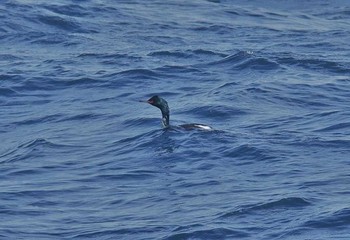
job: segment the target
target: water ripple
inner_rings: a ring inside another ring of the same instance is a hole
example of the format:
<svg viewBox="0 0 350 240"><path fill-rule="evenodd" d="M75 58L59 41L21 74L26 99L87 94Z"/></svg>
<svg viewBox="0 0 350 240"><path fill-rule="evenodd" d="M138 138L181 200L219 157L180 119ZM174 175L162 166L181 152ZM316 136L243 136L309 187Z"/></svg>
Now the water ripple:
<svg viewBox="0 0 350 240"><path fill-rule="evenodd" d="M243 231L234 230L227 228L212 228L210 229L193 231L182 233L177 233L163 239L169 240L190 239L217 239L238 238L244 238L250 236L249 234Z"/></svg>
<svg viewBox="0 0 350 240"><path fill-rule="evenodd" d="M327 213L328 214L323 214L323 216L318 216L317 219L311 220L303 224L304 227L315 228L332 228L336 227L337 228L341 228L341 227L345 228L349 225L350 221L350 209L348 208L344 208L342 209Z"/></svg>
<svg viewBox="0 0 350 240"><path fill-rule="evenodd" d="M242 51L241 51L237 53L226 57L220 60L208 63L208 67L212 67L213 66L217 67L219 66L224 67L228 67L229 69L236 70L254 69L255 70L272 70L277 69L280 67L279 63L265 57L260 57L248 52Z"/></svg>
<svg viewBox="0 0 350 240"><path fill-rule="evenodd" d="M285 198L274 201L271 201L263 204L259 203L257 204L244 206L238 209L224 214L219 217L224 218L229 218L234 217L238 215L253 214L257 214L262 211L270 211L274 209L286 210L296 208L303 208L311 205L312 204L308 201L302 198L296 197L288 197L290 198Z"/></svg>
<svg viewBox="0 0 350 240"><path fill-rule="evenodd" d="M345 1L260 1L222 1L218 0L196 1L142 1L136 0L104 1L21 1L0 3L0 43L0 103L1 107L0 130L0 212L7 221L0 221L0 238L5 239L252 239L349 239L349 148L350 140L349 103L350 96L349 33L349 3ZM214 131L184 131L175 127L162 129L159 109L137 102L156 94L165 97L171 108L171 123L175 126L184 123L198 122L213 126Z"/></svg>

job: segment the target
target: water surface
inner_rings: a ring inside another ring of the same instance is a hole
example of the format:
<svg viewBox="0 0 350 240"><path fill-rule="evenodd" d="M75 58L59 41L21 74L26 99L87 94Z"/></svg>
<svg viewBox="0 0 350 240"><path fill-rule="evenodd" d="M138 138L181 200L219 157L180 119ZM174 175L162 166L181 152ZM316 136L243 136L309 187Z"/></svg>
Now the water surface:
<svg viewBox="0 0 350 240"><path fill-rule="evenodd" d="M350 131L350 46L350 4L346 1L247 1L138 1L42 1L4 1L0 6L0 45L0 104L1 108L0 129L1 142L0 153L0 238L7 239L296 239L348 239L350 219L349 175ZM195 122L211 125L215 131L183 131L162 129L159 109L137 102L156 94L164 97L170 104L172 125Z"/></svg>

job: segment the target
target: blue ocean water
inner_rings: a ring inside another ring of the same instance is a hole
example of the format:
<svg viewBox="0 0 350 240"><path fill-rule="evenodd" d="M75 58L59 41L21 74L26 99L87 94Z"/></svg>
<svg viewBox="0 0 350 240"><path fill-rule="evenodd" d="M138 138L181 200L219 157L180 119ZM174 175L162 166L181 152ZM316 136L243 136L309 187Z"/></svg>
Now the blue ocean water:
<svg viewBox="0 0 350 240"><path fill-rule="evenodd" d="M202 0L102 1L63 0L59 1L10 0L0 3L0 104L1 108L0 129L0 239L258 239L350 239L350 2L345 0L275 1ZM160 110L138 101L147 99L156 93L166 99L171 107L171 125L196 122L211 125L215 131L162 130Z"/></svg>

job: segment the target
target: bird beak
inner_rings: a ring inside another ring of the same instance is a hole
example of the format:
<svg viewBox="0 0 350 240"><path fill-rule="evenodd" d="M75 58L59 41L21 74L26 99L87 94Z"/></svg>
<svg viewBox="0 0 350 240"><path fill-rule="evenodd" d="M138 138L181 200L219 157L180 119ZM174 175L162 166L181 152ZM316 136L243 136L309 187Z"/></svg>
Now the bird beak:
<svg viewBox="0 0 350 240"><path fill-rule="evenodd" d="M146 103L147 103L151 104L152 102L148 100L139 100L139 102Z"/></svg>

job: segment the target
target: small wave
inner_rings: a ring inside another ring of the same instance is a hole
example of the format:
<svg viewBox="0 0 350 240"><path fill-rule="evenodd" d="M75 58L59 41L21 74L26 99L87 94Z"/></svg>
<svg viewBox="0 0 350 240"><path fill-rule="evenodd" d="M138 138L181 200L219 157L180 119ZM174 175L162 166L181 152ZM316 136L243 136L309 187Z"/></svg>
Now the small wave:
<svg viewBox="0 0 350 240"><path fill-rule="evenodd" d="M191 55L185 52L177 51L155 51L150 53L149 52L148 56L167 57L171 57L182 58L186 58L191 57Z"/></svg>
<svg viewBox="0 0 350 240"><path fill-rule="evenodd" d="M298 141L295 141L291 144L296 145L314 147L328 148L333 147L331 148L345 149L349 150L348 149L350 142L350 140L344 139L329 139L317 137L304 137L306 138L298 139Z"/></svg>
<svg viewBox="0 0 350 240"><path fill-rule="evenodd" d="M66 148L72 148L77 147L71 145L59 143L55 143L46 139L42 138L38 138L31 141L29 141L18 146L18 148L22 148L23 149L28 148L26 149L41 148L49 148L53 149Z"/></svg>
<svg viewBox="0 0 350 240"><path fill-rule="evenodd" d="M98 114L88 113L83 113L81 114L77 114L73 116L67 117L61 119L60 122L63 121L80 121L88 119L89 120L96 119L102 116Z"/></svg>
<svg viewBox="0 0 350 240"><path fill-rule="evenodd" d="M242 145L232 149L227 149L223 151L223 155L227 157L232 158L244 159L249 160L249 164L257 161L268 160L274 159L275 157L263 150L251 145L247 144ZM248 163L246 162L240 162L241 165L246 164Z"/></svg>
<svg viewBox="0 0 350 240"><path fill-rule="evenodd" d="M84 87L91 88L89 87L103 86L107 85L108 81L101 80L100 78L83 77L71 78L67 78L61 77L63 78L47 77L33 77L35 78L27 79L20 87L16 87L16 89L19 89L23 91L31 93L34 90L51 90L64 89L69 88L75 86Z"/></svg>
<svg viewBox="0 0 350 240"><path fill-rule="evenodd" d="M24 13L22 12L32 12L35 7L33 4L28 4L12 1L7 1L5 4L5 6L9 9L14 9L20 13L20 12Z"/></svg>
<svg viewBox="0 0 350 240"><path fill-rule="evenodd" d="M196 50L178 51L155 51L148 54L149 56L166 57L185 58L198 57L202 56L209 57L227 57L227 55L222 53L216 52L210 50L198 49L194 49Z"/></svg>
<svg viewBox="0 0 350 240"><path fill-rule="evenodd" d="M16 95L19 93L14 90L10 88L8 88L0 87L0 97L3 96L9 97L10 96Z"/></svg>
<svg viewBox="0 0 350 240"><path fill-rule="evenodd" d="M10 81L15 80L17 81L22 79L23 77L21 75L17 74L0 74L0 79L1 81L10 80Z"/></svg>
<svg viewBox="0 0 350 240"><path fill-rule="evenodd" d="M332 229L341 227L345 227L349 226L350 222L350 208L345 208L336 211L325 214L323 214L324 216L318 218L313 220L308 221L302 226L307 227L308 227L320 229L325 228L332 228Z"/></svg>
<svg viewBox="0 0 350 240"><path fill-rule="evenodd" d="M323 17L330 20L345 20L350 19L350 9L345 7L343 8L344 7L337 9L336 8L332 9L327 9L327 11L316 14L314 16Z"/></svg>
<svg viewBox="0 0 350 240"><path fill-rule="evenodd" d="M38 209L22 209L14 208L8 209L10 208L3 208L5 209L0 209L0 213L5 216L20 216L33 217L37 217L42 215L43 213L43 211ZM22 195L19 193L18 192L17 197L19 197Z"/></svg>
<svg viewBox="0 0 350 240"><path fill-rule="evenodd" d="M87 10L81 6L79 5L74 4L66 5L55 5L51 4L53 5L43 5L43 9L44 8L54 13L60 14L68 16L81 17L88 16L89 14Z"/></svg>
<svg viewBox="0 0 350 240"><path fill-rule="evenodd" d="M199 89L200 91L200 88L195 86L180 86L175 90L177 90L181 92L186 92L192 94L196 93Z"/></svg>
<svg viewBox="0 0 350 240"><path fill-rule="evenodd" d="M210 56L210 57L214 56L223 57L227 57L227 54L225 54L215 51L208 50L202 49L194 49L196 50L192 50L194 54L199 55Z"/></svg>
<svg viewBox="0 0 350 240"><path fill-rule="evenodd" d="M230 83L226 83L216 88L219 89L232 88L237 86L240 85L236 82L228 82Z"/></svg>
<svg viewBox="0 0 350 240"><path fill-rule="evenodd" d="M32 141L25 143L19 146L19 148L31 148L41 146L51 146L55 145L50 142L44 139L40 138L39 138L37 139L36 139Z"/></svg>
<svg viewBox="0 0 350 240"><path fill-rule="evenodd" d="M237 69L241 70L246 69L263 70L272 70L277 69L281 66L278 63L265 58L260 57L258 58L251 59L236 66Z"/></svg>
<svg viewBox="0 0 350 240"><path fill-rule="evenodd" d="M117 61L122 59L137 60L141 60L141 57L129 55L130 54L114 53L100 53L86 52L88 53L84 53L77 55L78 58L89 59L100 59L111 60L115 60Z"/></svg>
<svg viewBox="0 0 350 240"><path fill-rule="evenodd" d="M20 121L14 122L13 125L25 125L27 126L37 124L41 124L47 122L56 122L63 118L61 117L64 115L58 114L50 114L52 115L48 115L34 118L22 120Z"/></svg>
<svg viewBox="0 0 350 240"><path fill-rule="evenodd" d="M341 113L340 111L336 110L333 110L329 111L325 111L311 115L318 118L321 117L331 116L337 114Z"/></svg>
<svg viewBox="0 0 350 240"><path fill-rule="evenodd" d="M277 62L281 64L292 66L296 66L307 69L322 71L327 71L336 73L341 74L349 74L350 72L350 66L347 66L345 63L335 62L328 60L305 58L289 56L290 57L283 57L277 58Z"/></svg>
<svg viewBox="0 0 350 240"><path fill-rule="evenodd" d="M118 72L108 76L108 78L114 77L115 76L122 77L126 77L136 79L156 79L162 76L159 73L152 70L139 68L140 69L131 69Z"/></svg>
<svg viewBox="0 0 350 240"><path fill-rule="evenodd" d="M283 103L286 105L302 107L302 108L315 109L319 110L325 107L329 107L331 102L327 101L322 101L318 100L320 99L324 100L326 97L320 94L315 94L311 89L300 89L299 93L292 94L292 92L289 94L285 94L285 92L278 92L268 100L275 100L279 102L279 104ZM294 86L295 90L298 86ZM291 89L291 86L287 87Z"/></svg>
<svg viewBox="0 0 350 240"><path fill-rule="evenodd" d="M223 65L227 64L231 65L243 62L245 60L249 59L251 55L251 54L245 51L240 51L237 53L232 55L226 56L223 58L217 61L211 62L207 64L210 65Z"/></svg>
<svg viewBox="0 0 350 240"><path fill-rule="evenodd" d="M68 86L72 86L77 85L81 86L85 85L90 87L93 86L99 85L105 83L105 82L98 79L87 77L81 77L79 78L75 78L67 80L56 80L53 84L55 87L60 86L60 85L64 87Z"/></svg>
<svg viewBox="0 0 350 240"><path fill-rule="evenodd" d="M58 151L61 149L75 147L69 145L53 143L43 138L38 138L21 144L9 150L0 156L1 161L0 162L3 163L13 162L18 161L26 160L37 157L38 152L48 151L52 154L52 151Z"/></svg>
<svg viewBox="0 0 350 240"><path fill-rule="evenodd" d="M52 45L58 44L62 44L67 43L67 40L65 36L58 34L54 34L50 35L46 35L34 36L30 37L30 39L31 43L41 45L49 45L54 44Z"/></svg>
<svg viewBox="0 0 350 240"><path fill-rule="evenodd" d="M312 204L303 198L295 197L287 197L289 198L284 198L276 201L272 201L268 203L263 204L256 206L253 207L253 209L261 210L262 209L284 208L286 208L303 207L308 206Z"/></svg>
<svg viewBox="0 0 350 240"><path fill-rule="evenodd" d="M303 198L297 197L289 197L287 198L283 198L278 200L267 202L268 203L250 205L242 207L238 209L221 215L220 218L227 218L239 215L246 214L251 214L254 212L271 210L272 209L279 209L284 210L293 208L297 208L306 207L310 205L311 205L311 203Z"/></svg>
<svg viewBox="0 0 350 240"><path fill-rule="evenodd" d="M70 238L73 239L132 239L134 238L129 236L133 236L137 233L138 234L143 234L143 236L148 236L153 235L155 236L153 238L145 237L142 238L153 239L157 239L156 235L157 236L159 232L164 231L163 227L159 226L155 226L151 227L150 226L144 227L140 227L134 226L136 227L129 227L125 228L121 227L116 229L117 228L113 227L110 229L102 228L102 230L90 229L77 234L72 234ZM137 236L136 239L138 238Z"/></svg>
<svg viewBox="0 0 350 240"><path fill-rule="evenodd" d="M255 18L258 20L260 19L277 21L280 20L284 19L288 17L288 14L278 11L273 11L275 12L270 11L271 9L260 8L252 9L247 8L243 7L237 7L237 6L233 9L223 11L229 15L235 16L250 17Z"/></svg>
<svg viewBox="0 0 350 240"><path fill-rule="evenodd" d="M162 136L163 130L161 129L156 129L158 130L153 130L145 133L139 134L135 136L124 138L114 143L115 144L129 144L133 142L140 142L143 140L141 139L146 139L150 140L154 138L160 137L161 134Z"/></svg>
<svg viewBox="0 0 350 240"><path fill-rule="evenodd" d="M135 127L145 125L153 125L156 120L159 127L161 122L160 117L159 118L153 117L155 118L140 118L134 119L136 118L128 119L125 120L121 123L126 127Z"/></svg>
<svg viewBox="0 0 350 240"><path fill-rule="evenodd" d="M207 118L216 119L223 119L227 120L228 118L232 118L237 116L246 114L246 111L234 107L230 107L221 105L210 105L212 106L207 106L197 107L184 112L185 113L191 114Z"/></svg>
<svg viewBox="0 0 350 240"><path fill-rule="evenodd" d="M40 15L42 16L38 16L38 20L42 23L43 23L49 26L53 27L70 32L89 33L91 33L91 30L84 29L80 24L73 19L69 18L71 19L63 18L58 16L54 16Z"/></svg>
<svg viewBox="0 0 350 240"><path fill-rule="evenodd" d="M99 174L96 178L96 182L97 182L101 181L99 179L118 180L123 181L127 181L136 180L140 181L153 178L157 177L155 172L145 171L133 171L129 172L116 174Z"/></svg>
<svg viewBox="0 0 350 240"><path fill-rule="evenodd" d="M208 26L208 24L202 25L202 24L199 26L197 26L192 29L192 30L200 32L214 32L218 34L226 34L231 32L235 30L234 29L232 26L228 25L216 24L212 24Z"/></svg>
<svg viewBox="0 0 350 240"><path fill-rule="evenodd" d="M163 239L166 240L170 240L189 239L218 239L239 238L244 238L249 236L249 234L243 231L234 230L227 228L213 228L211 229L197 230L185 232L183 233L175 233Z"/></svg>
<svg viewBox="0 0 350 240"><path fill-rule="evenodd" d="M23 59L17 56L15 56L11 54L0 54L0 61L12 61L17 60L21 60Z"/></svg>
<svg viewBox="0 0 350 240"><path fill-rule="evenodd" d="M336 131L345 129L349 129L350 131L350 122L342 122L344 123L339 123L323 128L316 130L318 132L325 132Z"/></svg>
<svg viewBox="0 0 350 240"><path fill-rule="evenodd" d="M162 74L166 74L168 78L170 75L168 74L173 73L199 73L203 72L199 69L193 66L181 66L169 65L165 65L163 66L156 69L156 70L162 73Z"/></svg>
<svg viewBox="0 0 350 240"><path fill-rule="evenodd" d="M218 61L207 63L208 66L219 66L217 65L228 66L230 69L237 70L251 69L256 70L272 70L277 69L281 66L276 62L271 60L264 57L259 57L252 54L248 52L242 51L232 55L228 56Z"/></svg>
<svg viewBox="0 0 350 240"><path fill-rule="evenodd" d="M195 181L187 182L183 183L178 186L179 187L189 188L193 187L208 186L219 186L221 183L219 181L211 180L204 180L206 181L198 182L193 182ZM189 194L185 196L187 197L192 197L199 193L194 193L193 195ZM185 197L184 195L183 197Z"/></svg>

